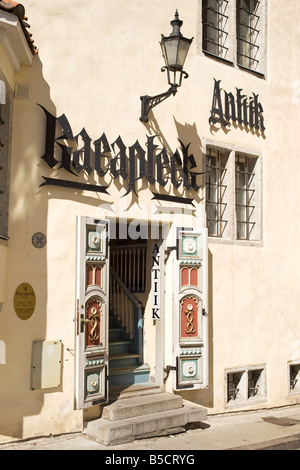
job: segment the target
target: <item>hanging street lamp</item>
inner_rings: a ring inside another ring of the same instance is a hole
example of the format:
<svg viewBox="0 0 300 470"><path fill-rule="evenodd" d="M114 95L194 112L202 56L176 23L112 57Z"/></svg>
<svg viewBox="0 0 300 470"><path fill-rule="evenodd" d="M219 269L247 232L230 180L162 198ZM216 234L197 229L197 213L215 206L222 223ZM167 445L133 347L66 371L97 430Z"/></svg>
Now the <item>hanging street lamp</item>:
<svg viewBox="0 0 300 470"><path fill-rule="evenodd" d="M148 121L148 114L151 109L172 95L175 95L182 82L182 78L188 78L188 74L183 69L184 64L191 44L194 38L189 39L185 38L180 31L180 29L183 23L179 18L178 12L176 9L174 20L170 22L173 28L172 32L167 38L163 35L160 43L165 63L165 67L162 67L161 71L167 71L168 84L171 86L167 92L152 97L147 95L141 97L141 115L140 119L143 123Z"/></svg>

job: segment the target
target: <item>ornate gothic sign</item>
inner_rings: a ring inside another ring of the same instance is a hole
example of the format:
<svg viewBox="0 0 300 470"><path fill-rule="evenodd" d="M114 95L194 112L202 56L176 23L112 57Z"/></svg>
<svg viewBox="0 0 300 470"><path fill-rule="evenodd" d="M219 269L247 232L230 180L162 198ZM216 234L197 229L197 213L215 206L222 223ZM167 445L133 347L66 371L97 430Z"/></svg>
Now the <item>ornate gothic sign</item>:
<svg viewBox="0 0 300 470"><path fill-rule="evenodd" d="M209 120L209 124L212 125L219 123L225 127L229 126L231 121L238 124L243 124L244 126L252 128L258 131L264 132L265 128L264 123L263 108L258 99L259 95L253 94L249 97L244 94L242 89L236 88L235 96L233 93L224 91L222 95L220 86L221 80L214 79L214 88L211 113Z"/></svg>
<svg viewBox="0 0 300 470"><path fill-rule="evenodd" d="M127 148L120 136L110 145L104 132L99 139L92 141L84 127L78 135L74 135L68 120L64 114L57 118L47 111L43 106L39 105L44 111L46 118L46 131L45 154L41 157L51 169L63 169L68 173L79 177L83 171L88 175L94 174L97 180L103 178L109 173L113 179L120 178L123 182L126 191L125 195L132 193L137 196L137 180L144 179L151 185L158 183L163 189L169 181L175 189L193 190L197 192L200 187L197 183L197 175L202 174L196 171L197 164L193 155L189 153L189 143L186 147L180 140L180 151L176 150L174 154L169 155L165 147L159 150L155 140L156 136L146 136L146 151L138 140L131 146ZM108 184L87 184L85 180L79 182L62 179L43 177L44 181L40 186L49 185L62 186L82 190L100 192L108 194ZM164 195L153 193L153 199L172 200L176 202L192 203L192 198ZM60 150L60 160L56 157Z"/></svg>

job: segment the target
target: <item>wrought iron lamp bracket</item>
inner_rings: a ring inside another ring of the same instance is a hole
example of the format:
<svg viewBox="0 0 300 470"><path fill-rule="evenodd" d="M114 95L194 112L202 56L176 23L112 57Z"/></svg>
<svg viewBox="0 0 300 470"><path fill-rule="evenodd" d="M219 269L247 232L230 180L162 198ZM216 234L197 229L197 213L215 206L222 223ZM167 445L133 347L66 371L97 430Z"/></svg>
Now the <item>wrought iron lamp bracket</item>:
<svg viewBox="0 0 300 470"><path fill-rule="evenodd" d="M154 96L145 95L140 97L141 101L141 114L140 121L144 122L148 122L148 114L150 110L172 95L174 96L177 92L178 87L181 87L182 77L188 78L188 74L184 71L180 71L180 75L179 84L171 83L170 78L169 71L167 67L162 67L161 71L167 70L168 74L168 83L171 85L168 91Z"/></svg>
<svg viewBox="0 0 300 470"><path fill-rule="evenodd" d="M143 122L148 122L148 114L150 110L159 104L173 94L174 95L176 94L177 90L177 85L172 85L169 89L169 90L164 93L159 94L152 97L148 95L145 95L140 97L141 101L141 115L140 120Z"/></svg>
<svg viewBox="0 0 300 470"><path fill-rule="evenodd" d="M144 95L140 97L141 101L141 115L140 119L143 123L148 121L148 114L150 110L172 95L175 95L182 82L182 78L188 78L188 74L183 69L184 63L190 46L194 38L189 39L184 37L183 36L180 30L183 23L179 18L178 12L176 9L174 20L170 23L173 29L172 33L167 37L162 35L160 43L164 60L166 65L161 70L162 72L167 71L168 83L171 86L167 92L153 96Z"/></svg>

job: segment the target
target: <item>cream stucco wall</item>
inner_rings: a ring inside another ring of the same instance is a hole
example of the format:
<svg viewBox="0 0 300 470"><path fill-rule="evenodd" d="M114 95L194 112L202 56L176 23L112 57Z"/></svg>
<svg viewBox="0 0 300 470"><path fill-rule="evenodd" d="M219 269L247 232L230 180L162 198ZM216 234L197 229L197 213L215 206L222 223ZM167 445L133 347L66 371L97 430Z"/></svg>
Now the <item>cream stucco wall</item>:
<svg viewBox="0 0 300 470"><path fill-rule="evenodd" d="M149 192L140 181L139 203L132 204L131 197L119 198L124 189L110 181L110 196L87 192L75 192L66 188L39 187L43 176L70 177L64 170L53 171L39 158L44 154L45 116L37 104L41 104L56 116L66 114L75 136L84 127L94 141L105 132L110 144L120 135L127 148L138 140L144 149L147 136L157 135L157 143L174 152L179 146L178 138L188 144L201 169L203 145L207 139L222 144L245 148L262 156L262 174L263 236L261 243L209 242L209 285L210 289L209 332L209 388L181 393L185 399L206 405L209 413L225 412L225 370L260 365L266 365L267 399L251 408L287 405L300 400L300 395L288 395L288 361L300 360L299 335L300 274L299 267L298 205L299 181L298 128L300 107L297 101L297 82L300 78L300 62L297 55L300 31L299 21L300 9L297 0L286 2L269 2L267 28L267 78L261 78L204 56L199 46L199 0L171 0L157 1L90 0L86 5L80 1L54 0L47 2L23 0L39 54L33 58L33 66L23 66L20 73L15 76L6 62L1 60L1 69L13 89L15 82L30 84L30 100L15 100L14 106L11 172L9 234L5 299L0 315L0 340L6 344L6 365L0 364L0 442L14 438L25 438L43 434L82 430L82 411L74 411L74 329L76 242L76 216L99 217L111 216L170 222L170 214L157 214ZM182 33L194 38L185 68L189 75L175 97L171 97L154 109L151 121L144 124L139 121L141 94L153 95L167 90L166 75L160 72L162 61L159 43L161 33L168 36L176 7L183 22ZM240 86L246 94L257 93L263 105L266 128L265 137L231 126L229 132L212 132L208 122L212 102L214 78L220 80L225 90L233 91ZM61 340L64 345L62 390L30 391L31 346L34 340ZM171 310L173 265L171 261L166 264L165 311L161 365L173 364L172 335L174 318ZM13 311L13 297L16 288L22 281L33 285L37 299L35 312L29 320L21 321ZM152 319L146 318L147 354L151 363L157 335ZM203 226L205 220L204 205L198 203L189 224ZM34 249L31 236L38 231L48 235L45 249ZM172 390L171 376L166 384L167 390ZM198 196L199 203L203 196L202 188Z"/></svg>

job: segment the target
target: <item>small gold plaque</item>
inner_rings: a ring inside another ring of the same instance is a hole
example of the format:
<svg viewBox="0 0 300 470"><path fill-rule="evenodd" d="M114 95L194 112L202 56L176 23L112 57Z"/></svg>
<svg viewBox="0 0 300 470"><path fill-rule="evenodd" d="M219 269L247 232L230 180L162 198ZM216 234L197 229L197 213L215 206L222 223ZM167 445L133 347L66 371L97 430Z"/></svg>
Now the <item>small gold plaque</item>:
<svg viewBox="0 0 300 470"><path fill-rule="evenodd" d="M17 288L14 295L14 308L17 315L21 320L26 320L30 318L34 312L36 304L36 298L35 293L31 285L27 283L21 283Z"/></svg>

